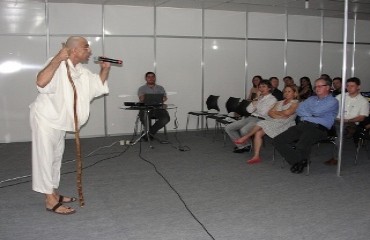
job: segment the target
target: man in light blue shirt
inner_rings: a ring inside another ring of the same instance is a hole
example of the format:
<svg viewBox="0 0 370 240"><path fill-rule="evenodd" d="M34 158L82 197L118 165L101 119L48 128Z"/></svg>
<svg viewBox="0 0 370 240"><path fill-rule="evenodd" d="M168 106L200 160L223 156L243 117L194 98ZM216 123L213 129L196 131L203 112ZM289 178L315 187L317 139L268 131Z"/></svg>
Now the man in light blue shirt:
<svg viewBox="0 0 370 240"><path fill-rule="evenodd" d="M338 101L330 94L331 80L327 80L320 78L315 81L315 88L316 96L312 96L300 104L297 110L297 114L300 118L300 121L297 125L290 128L286 131L274 138L274 145L279 152L288 162L292 166L290 170L294 173L302 173L307 164L307 156L309 156L312 144L327 137L328 131L333 125L338 112ZM295 144L295 148L291 147Z"/></svg>

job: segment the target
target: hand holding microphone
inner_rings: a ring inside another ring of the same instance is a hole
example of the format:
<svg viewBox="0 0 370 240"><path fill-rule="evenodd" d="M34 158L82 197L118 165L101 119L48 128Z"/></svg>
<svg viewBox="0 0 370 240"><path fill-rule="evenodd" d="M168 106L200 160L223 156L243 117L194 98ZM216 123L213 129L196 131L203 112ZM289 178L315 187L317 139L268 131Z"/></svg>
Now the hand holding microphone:
<svg viewBox="0 0 370 240"><path fill-rule="evenodd" d="M97 56L99 57L94 57L94 61L97 62L107 62L115 64L122 65L123 61L121 60L113 59L101 56Z"/></svg>

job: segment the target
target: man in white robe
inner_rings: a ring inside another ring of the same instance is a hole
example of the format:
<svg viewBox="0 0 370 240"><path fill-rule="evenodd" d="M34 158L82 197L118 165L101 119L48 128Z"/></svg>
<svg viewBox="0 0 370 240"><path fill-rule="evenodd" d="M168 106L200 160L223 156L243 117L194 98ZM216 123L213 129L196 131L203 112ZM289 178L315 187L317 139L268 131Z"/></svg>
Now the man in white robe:
<svg viewBox="0 0 370 240"><path fill-rule="evenodd" d="M39 93L36 100L30 106L30 121L32 132L32 187L34 191L45 194L45 204L47 210L60 214L70 214L75 213L74 209L63 204L76 201L76 198L70 197L65 197L56 192L59 186L61 162L64 150L65 138L66 131L74 132L74 113L73 109L74 97L73 89L68 77L66 63L69 66L70 74L76 88L77 94L77 114L79 122L77 126L81 127L88 120L90 109L90 101L99 96L108 93L107 79L110 71L110 63L104 62L100 62L101 69L99 74L94 74L80 64L87 61L91 55L91 50L86 38L74 36L68 38L62 49L52 58L48 61L45 67L38 73L36 82Z"/></svg>

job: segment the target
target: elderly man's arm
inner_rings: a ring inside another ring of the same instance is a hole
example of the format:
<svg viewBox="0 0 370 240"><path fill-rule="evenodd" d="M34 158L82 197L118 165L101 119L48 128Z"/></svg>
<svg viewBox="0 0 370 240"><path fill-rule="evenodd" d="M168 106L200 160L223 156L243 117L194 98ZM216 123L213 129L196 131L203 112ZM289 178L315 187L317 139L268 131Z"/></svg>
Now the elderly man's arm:
<svg viewBox="0 0 370 240"><path fill-rule="evenodd" d="M63 47L53 59L49 62L47 66L40 71L37 75L37 79L36 82L37 86L43 88L50 83L56 71L59 67L62 61L66 61L68 59L69 55L69 51L67 47Z"/></svg>
<svg viewBox="0 0 370 240"><path fill-rule="evenodd" d="M108 79L110 70L110 63L108 62L103 62L100 64L101 68L99 75L102 82L104 84L107 79Z"/></svg>

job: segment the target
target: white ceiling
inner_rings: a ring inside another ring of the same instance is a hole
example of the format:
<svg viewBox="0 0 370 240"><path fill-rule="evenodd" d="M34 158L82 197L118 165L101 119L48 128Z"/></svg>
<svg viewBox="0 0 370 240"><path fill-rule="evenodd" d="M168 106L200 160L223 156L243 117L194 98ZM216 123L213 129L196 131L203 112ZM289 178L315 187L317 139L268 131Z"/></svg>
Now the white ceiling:
<svg viewBox="0 0 370 240"><path fill-rule="evenodd" d="M320 16L323 12L324 16L343 18L344 4L345 0L47 0L51 3L71 3L94 4L119 5L148 6L183 8L199 8L219 10L243 11L254 12L285 13L286 10L290 14ZM370 20L370 0L349 0L349 17L353 18L355 12L358 19L363 19ZM45 2L45 0L0 0L0 2L14 4L33 2ZM309 1L309 8L305 9L305 2Z"/></svg>

